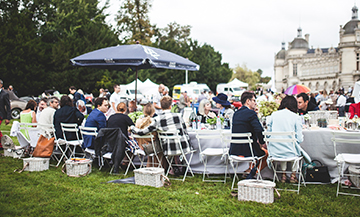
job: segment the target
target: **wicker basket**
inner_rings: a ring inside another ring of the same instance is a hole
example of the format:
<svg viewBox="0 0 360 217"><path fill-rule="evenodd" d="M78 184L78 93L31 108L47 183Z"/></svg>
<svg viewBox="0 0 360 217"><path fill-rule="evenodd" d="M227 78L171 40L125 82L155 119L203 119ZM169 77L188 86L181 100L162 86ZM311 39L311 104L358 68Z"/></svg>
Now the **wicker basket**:
<svg viewBox="0 0 360 217"><path fill-rule="evenodd" d="M252 201L259 202L267 204L269 203L273 203L274 199L274 193L275 183L270 181L262 180L254 180L248 179L250 180L243 180L238 182L238 200L241 201Z"/></svg>
<svg viewBox="0 0 360 217"><path fill-rule="evenodd" d="M358 165L350 165L348 168L350 174L355 175L357 176L350 176L350 179L353 184L358 188L360 188L360 166Z"/></svg>
<svg viewBox="0 0 360 217"><path fill-rule="evenodd" d="M80 160L76 159L70 159L66 161L63 167L63 173L65 173L64 168L65 170L64 166L66 166L66 174L71 177L80 177L85 176L90 173L91 173L92 161L93 160L87 159L82 159Z"/></svg>
<svg viewBox="0 0 360 217"><path fill-rule="evenodd" d="M134 170L135 180L135 184L139 185L157 187L163 187L164 183L164 169L162 168L150 167L152 168L142 168Z"/></svg>
<svg viewBox="0 0 360 217"><path fill-rule="evenodd" d="M49 162L50 158L42 158L34 157L32 158L24 158L23 161L24 167L24 171L41 171L48 170L49 168Z"/></svg>
<svg viewBox="0 0 360 217"><path fill-rule="evenodd" d="M11 157L19 159L19 158L23 157L24 149L20 149L22 148L18 149L4 149L4 156L7 157Z"/></svg>

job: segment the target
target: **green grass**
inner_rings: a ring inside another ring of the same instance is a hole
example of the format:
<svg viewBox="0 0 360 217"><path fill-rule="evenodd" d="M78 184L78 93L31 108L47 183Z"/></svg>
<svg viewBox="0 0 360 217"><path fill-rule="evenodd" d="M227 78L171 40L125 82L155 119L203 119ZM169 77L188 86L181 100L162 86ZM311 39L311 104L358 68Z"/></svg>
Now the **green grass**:
<svg viewBox="0 0 360 217"><path fill-rule="evenodd" d="M336 185L309 185L301 188L299 195L293 192L280 191L282 198L269 205L252 202L241 202L230 195L230 179L227 184L219 183L205 183L201 181L201 176L197 175L192 178L187 178L185 182L173 181L170 187L157 188L140 186L129 184L108 184L104 182L125 177L123 175L115 176L109 174L109 167L100 171L95 167L88 176L80 178L71 178L62 173L60 168L50 167L48 171L38 172L13 173L15 169L21 169L23 164L22 160L5 157L0 157L0 216L143 216L147 215L154 216L277 216L359 216L360 210L360 197L342 196L336 197ZM3 124L0 129L9 131L10 127ZM290 187L286 183L284 187ZM131 172L128 176L134 175Z"/></svg>

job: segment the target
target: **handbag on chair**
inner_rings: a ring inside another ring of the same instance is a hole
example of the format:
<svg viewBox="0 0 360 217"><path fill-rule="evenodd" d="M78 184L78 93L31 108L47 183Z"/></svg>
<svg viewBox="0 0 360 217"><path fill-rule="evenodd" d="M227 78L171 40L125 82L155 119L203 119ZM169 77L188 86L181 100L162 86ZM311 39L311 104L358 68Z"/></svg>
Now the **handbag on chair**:
<svg viewBox="0 0 360 217"><path fill-rule="evenodd" d="M304 164L305 168L304 172L306 172L305 179L306 182L313 182L330 183L330 177L328 169L328 167L324 165L319 161L318 160L314 160L309 164L305 165ZM315 164L318 163L319 165Z"/></svg>
<svg viewBox="0 0 360 217"><path fill-rule="evenodd" d="M32 156L35 157L40 157L47 158L51 157L54 148L54 144L55 138L53 137L49 139L45 137L42 135L40 135L39 140L38 138L37 144L34 151Z"/></svg>
<svg viewBox="0 0 360 217"><path fill-rule="evenodd" d="M158 153L162 151L161 145L160 145L159 141L154 141L154 143L155 151L154 149L151 142L147 142L143 144L142 144L144 151L147 154L145 155L153 154L154 152Z"/></svg>

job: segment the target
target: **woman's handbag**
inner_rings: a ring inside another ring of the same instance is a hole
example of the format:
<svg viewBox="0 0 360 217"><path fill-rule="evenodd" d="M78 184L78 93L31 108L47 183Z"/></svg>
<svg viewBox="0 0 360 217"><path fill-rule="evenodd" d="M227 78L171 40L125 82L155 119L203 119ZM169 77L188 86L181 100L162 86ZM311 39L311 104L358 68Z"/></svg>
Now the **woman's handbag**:
<svg viewBox="0 0 360 217"><path fill-rule="evenodd" d="M309 164L304 165L305 169L304 172L306 173L305 176L305 181L308 182L313 182L330 183L330 177L328 169L328 167L323 165L320 161L316 160L314 160ZM319 165L315 164L318 163Z"/></svg>
<svg viewBox="0 0 360 217"><path fill-rule="evenodd" d="M147 155L152 154L154 153L154 149L151 142L147 142L143 144L142 144L144 151L146 154ZM161 145L160 145L159 141L155 140L154 142L155 152L158 153L162 151Z"/></svg>
<svg viewBox="0 0 360 217"><path fill-rule="evenodd" d="M51 157L54 147L54 142L55 138L53 137L49 139L48 139L42 135L40 135L39 140L38 138L37 144L34 151L32 155L34 157L38 157L47 158Z"/></svg>

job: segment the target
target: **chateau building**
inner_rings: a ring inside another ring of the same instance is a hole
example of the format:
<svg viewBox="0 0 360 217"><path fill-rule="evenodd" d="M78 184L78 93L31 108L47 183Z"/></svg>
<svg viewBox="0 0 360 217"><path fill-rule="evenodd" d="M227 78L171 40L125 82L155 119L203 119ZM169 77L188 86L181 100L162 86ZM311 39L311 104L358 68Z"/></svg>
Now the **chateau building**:
<svg viewBox="0 0 360 217"><path fill-rule="evenodd" d="M302 84L307 86L312 90L337 90L342 87L346 90L350 87L353 87L355 82L360 80L360 21L358 18L358 9L355 5L352 9L352 19L348 22L344 26L340 25L339 37L340 41L338 47L320 48L309 48L309 34L305 34L304 39L302 36L302 28L298 29L297 37L291 42L289 42L288 49L285 49L285 44L283 41L281 50L275 56L274 70L275 74L275 88L279 91L283 88L285 89L294 84Z"/></svg>

